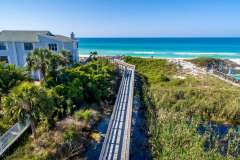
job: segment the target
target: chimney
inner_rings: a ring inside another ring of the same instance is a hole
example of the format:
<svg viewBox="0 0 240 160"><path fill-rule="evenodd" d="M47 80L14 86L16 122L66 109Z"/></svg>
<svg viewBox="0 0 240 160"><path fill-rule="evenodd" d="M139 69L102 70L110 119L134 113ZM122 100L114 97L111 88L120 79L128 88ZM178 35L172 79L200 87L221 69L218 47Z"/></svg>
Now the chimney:
<svg viewBox="0 0 240 160"><path fill-rule="evenodd" d="M70 36L72 40L75 40L75 36L74 31L73 33L72 31Z"/></svg>

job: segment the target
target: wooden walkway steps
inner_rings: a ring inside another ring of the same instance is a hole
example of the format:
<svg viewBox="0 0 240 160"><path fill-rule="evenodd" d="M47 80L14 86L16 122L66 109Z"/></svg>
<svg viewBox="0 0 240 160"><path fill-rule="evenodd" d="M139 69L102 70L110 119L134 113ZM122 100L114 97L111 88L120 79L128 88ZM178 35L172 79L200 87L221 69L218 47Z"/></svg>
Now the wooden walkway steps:
<svg viewBox="0 0 240 160"><path fill-rule="evenodd" d="M119 160L128 160L129 158L130 137L131 131L132 108L133 99L134 83L134 78L135 66L126 63L118 60L115 60L115 61L123 71L123 76L115 103L114 107L105 137L99 160L110 160L114 159Z"/></svg>

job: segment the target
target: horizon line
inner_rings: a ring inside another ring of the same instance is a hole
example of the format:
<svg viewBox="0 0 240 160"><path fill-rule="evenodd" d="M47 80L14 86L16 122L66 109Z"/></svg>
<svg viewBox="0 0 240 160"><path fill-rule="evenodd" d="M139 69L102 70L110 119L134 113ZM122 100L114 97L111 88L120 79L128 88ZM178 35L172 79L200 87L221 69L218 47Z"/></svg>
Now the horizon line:
<svg viewBox="0 0 240 160"><path fill-rule="evenodd" d="M165 39L170 38L240 38L240 36L237 37L233 36L220 36L222 37L218 36L220 37L216 36L202 36L198 37L194 36L190 37L191 36L181 37L177 37L179 36L173 37L174 36L165 37L167 36L161 37L149 37L151 36L147 37L136 37L128 36L130 37L125 36L127 37L123 36L125 37L119 36L113 36L115 37L108 36L110 37L106 36L107 37L103 36L95 36L97 37L91 36L81 36L83 37L79 36L76 36L76 38L157 38L155 39L160 38L167 38Z"/></svg>

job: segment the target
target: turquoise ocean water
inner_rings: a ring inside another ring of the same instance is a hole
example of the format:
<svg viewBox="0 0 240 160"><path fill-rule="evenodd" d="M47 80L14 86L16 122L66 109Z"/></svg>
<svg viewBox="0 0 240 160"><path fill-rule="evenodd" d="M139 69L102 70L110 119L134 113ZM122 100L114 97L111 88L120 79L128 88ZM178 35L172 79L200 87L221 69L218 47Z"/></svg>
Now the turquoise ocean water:
<svg viewBox="0 0 240 160"><path fill-rule="evenodd" d="M207 56L207 57L239 59L240 57L240 38L78 38L79 55L88 55L90 51L97 51L99 55L104 55L108 56L117 55L124 55L144 57L165 58L190 58Z"/></svg>

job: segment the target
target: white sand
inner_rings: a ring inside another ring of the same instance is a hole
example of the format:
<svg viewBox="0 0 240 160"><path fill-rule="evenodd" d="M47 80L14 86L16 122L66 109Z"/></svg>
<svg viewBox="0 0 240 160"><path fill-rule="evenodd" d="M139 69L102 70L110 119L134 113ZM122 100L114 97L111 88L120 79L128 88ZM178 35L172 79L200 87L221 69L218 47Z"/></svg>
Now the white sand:
<svg viewBox="0 0 240 160"><path fill-rule="evenodd" d="M240 65L240 59L229 59L229 60L234 62Z"/></svg>
<svg viewBox="0 0 240 160"><path fill-rule="evenodd" d="M207 74L207 72L203 69L198 67L192 63L187 61L184 61L184 59L180 59L172 58L170 59L168 59L168 61L177 65L179 65L183 68L182 69L191 74L196 76L202 74Z"/></svg>
<svg viewBox="0 0 240 160"><path fill-rule="evenodd" d="M184 70L188 70L189 73L195 76L198 76L202 74L208 74L213 76L226 82L235 86L240 87L240 84L236 83L224 78L212 73L208 72L202 68L198 67L191 63L183 60L184 59L168 59L169 62L182 66L182 67ZM238 64L240 64L240 59L228 59L230 60L237 63Z"/></svg>
<svg viewBox="0 0 240 160"><path fill-rule="evenodd" d="M90 56L88 55L81 55L80 53L79 57L81 58L85 58Z"/></svg>

